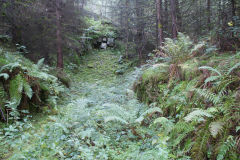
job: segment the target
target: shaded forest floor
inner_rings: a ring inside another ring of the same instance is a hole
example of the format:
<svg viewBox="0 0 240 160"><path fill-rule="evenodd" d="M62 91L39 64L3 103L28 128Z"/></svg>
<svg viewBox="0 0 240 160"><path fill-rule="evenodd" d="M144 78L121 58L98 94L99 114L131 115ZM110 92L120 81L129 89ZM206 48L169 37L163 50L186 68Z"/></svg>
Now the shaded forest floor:
<svg viewBox="0 0 240 160"><path fill-rule="evenodd" d="M110 51L96 51L91 54L83 58L83 64L79 67L79 71L71 75L74 82L69 90L64 94L66 95L62 100L62 104L59 108L59 114L49 116L44 118L40 121L31 124L29 131L23 133L20 139L15 140L12 144L15 148L9 155L7 159L87 159L123 159L130 158L142 159L140 154L138 154L140 147L135 147L142 145L138 141L138 137L131 132L127 125L124 126L120 124L107 123L108 120L114 119L115 116L120 117L128 121L132 119L136 119L145 106L137 101L131 88L140 71L141 70L129 71L123 75L116 75L113 73L121 67L118 63L119 55ZM141 157L136 158L137 154ZM105 119L107 116L109 119ZM129 135L131 140L129 141Z"/></svg>
<svg viewBox="0 0 240 160"><path fill-rule="evenodd" d="M64 88L64 93L50 96L58 98L57 108L51 108L43 106L40 114L34 115L32 120L24 119L8 125L3 124L4 136L0 136L0 159L21 160L29 159L38 160L56 160L60 159L69 160L99 160L159 160L176 159L180 160L199 159L199 155L204 157L208 151L205 147L210 141L213 147L220 146L220 151L211 151L210 158L219 160L228 159L239 159L238 149L239 129L239 101L236 90L239 83L239 77L231 78L238 72L240 55L231 53L222 55L207 55L191 59L180 65L183 79L176 81L169 82L169 66L167 62L155 64L150 63L137 68L132 68L132 63L121 59L119 51L109 50L94 50L89 54L80 58L78 68L73 69L66 64L66 71L72 79L71 88ZM223 87L227 85L230 89L227 95L222 96L198 87L205 83L202 79L204 75L199 69L204 67L227 77L220 78L216 86L227 83ZM212 141L223 135L219 133L224 133L222 139L218 141ZM205 109L204 105L208 105L212 101L211 107ZM220 128L212 129L213 124ZM233 73L231 75L225 74L225 72ZM230 155L225 155L231 149ZM227 125L224 129L220 126ZM188 96L195 91L194 95ZM139 99L146 104L140 103ZM236 130L229 134L232 129ZM34 67L33 63L28 64Z"/></svg>

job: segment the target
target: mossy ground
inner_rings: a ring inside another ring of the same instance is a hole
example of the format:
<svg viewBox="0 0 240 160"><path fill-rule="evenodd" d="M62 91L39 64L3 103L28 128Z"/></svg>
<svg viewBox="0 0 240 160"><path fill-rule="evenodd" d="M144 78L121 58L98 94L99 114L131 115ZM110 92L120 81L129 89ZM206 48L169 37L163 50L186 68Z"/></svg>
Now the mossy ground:
<svg viewBox="0 0 240 160"><path fill-rule="evenodd" d="M132 96L127 95L139 72L129 72L129 70L123 75L116 75L115 71L127 64L118 64L118 62L120 55L112 50L103 50L101 51L94 51L90 54L83 57L81 63L76 71L65 70L70 74L72 80L72 84L70 88L65 91L64 95L59 102L58 113L54 115L52 112L35 115L31 123L32 127L28 130L22 133L21 137L25 137L16 140L12 142L14 145L8 154L6 154L7 159L17 160L21 157L50 160L59 159L94 159L99 156L97 159L117 159L109 157L117 157L126 156L125 151L128 144L134 145L136 143L126 142L122 138L115 142L117 135L115 130L120 129L118 125L114 127L106 124L105 129L98 128L94 118L99 116L97 112L101 111L101 106L116 106L128 111L134 118L136 111L140 109L142 105ZM94 140L94 146L89 145L84 139L74 139L77 133L85 133L90 129L96 130L92 136L96 135L101 136ZM81 147L80 151L72 145ZM106 148L105 148L100 144L97 143L103 143ZM68 141L74 140L71 145ZM75 124L81 124L80 126L76 127ZM85 120L84 116L88 116ZM107 142L111 139L110 143Z"/></svg>
<svg viewBox="0 0 240 160"><path fill-rule="evenodd" d="M118 59L120 56L117 52L109 50L103 50L97 51L99 50L93 50L91 53L85 56L81 57L81 63L78 67L78 74L77 72L75 76L75 81L91 82L101 81L104 83L111 81L116 79L117 77L114 73L117 69L119 67L118 63Z"/></svg>

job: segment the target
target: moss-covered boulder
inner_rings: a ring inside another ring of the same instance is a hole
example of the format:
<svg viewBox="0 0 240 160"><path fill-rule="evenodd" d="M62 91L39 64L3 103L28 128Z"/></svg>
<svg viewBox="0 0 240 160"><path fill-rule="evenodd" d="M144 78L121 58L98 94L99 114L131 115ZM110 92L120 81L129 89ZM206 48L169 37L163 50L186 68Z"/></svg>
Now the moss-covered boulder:
<svg viewBox="0 0 240 160"><path fill-rule="evenodd" d="M200 67L199 62L197 59L193 59L191 60L190 60L184 63L185 64L182 64L178 65L182 68L181 69L182 74L180 74L184 77L181 77L185 80L191 80L199 75L200 75L200 70L198 68Z"/></svg>
<svg viewBox="0 0 240 160"><path fill-rule="evenodd" d="M153 82L166 81L168 79L168 75L169 65L164 63L160 63L162 64L156 64L144 71L142 75L142 79L143 83L148 82L155 81Z"/></svg>
<svg viewBox="0 0 240 160"><path fill-rule="evenodd" d="M141 76L134 84L133 88L137 95L138 99L147 103L151 103L156 101L161 92L159 89L159 84L164 84L168 82L169 66L168 64L162 63L160 64L156 64L145 70Z"/></svg>

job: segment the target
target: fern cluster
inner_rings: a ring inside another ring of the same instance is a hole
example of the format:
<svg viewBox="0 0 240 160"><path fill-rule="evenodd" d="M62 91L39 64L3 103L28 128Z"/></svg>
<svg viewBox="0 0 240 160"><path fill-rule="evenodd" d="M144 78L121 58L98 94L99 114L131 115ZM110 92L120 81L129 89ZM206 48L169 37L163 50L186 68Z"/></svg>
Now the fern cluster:
<svg viewBox="0 0 240 160"><path fill-rule="evenodd" d="M48 66L44 65L44 59L40 59L37 64L34 64L29 60L18 54L14 52L10 52L6 49L2 49L0 57L0 61L3 63L0 63L1 68L0 69L0 81L5 85L4 92L10 97L7 99L2 104L4 107L6 104L6 108L14 110L17 109L21 110L24 109L31 110L37 106L39 107L45 103L50 101L51 107L56 107L56 96L60 94L64 89L64 88L59 82L57 78L49 73L50 71ZM7 105L7 103L10 104L12 105Z"/></svg>
<svg viewBox="0 0 240 160"><path fill-rule="evenodd" d="M205 45L204 42L202 42L198 44L194 45L192 40L187 36L182 33L179 33L178 37L176 40L168 38L165 39L164 45L162 48L162 49L167 55L167 56L171 58L171 63L175 64L179 64L184 62L190 58L194 52L196 52Z"/></svg>
<svg viewBox="0 0 240 160"><path fill-rule="evenodd" d="M161 117L157 120L166 134L170 133L169 144L172 148L172 153L179 159L189 157L201 160L207 157L210 159L232 159L236 160L240 158L237 151L239 147L237 135L240 131L234 131L239 124L239 92L238 90L240 85L239 80L239 70L240 66L239 61L239 54L225 57L217 57L215 61L208 62L212 65L207 67L205 61L201 62L201 56L200 59L200 66L202 62L204 66L198 68L202 73L202 75L196 73L192 79L173 80L170 85L165 81L161 81L151 88L157 97L154 100L148 90L149 86L145 87L142 87L143 84L138 84L139 88L135 89L137 91L141 86L141 92L137 92L137 95L140 94L145 95L143 100L148 103L146 100L151 99L153 103L158 103L155 105L161 108L165 117ZM193 48L193 50L189 49L193 46L190 39L180 34L181 38L177 40L167 39L166 46L162 48L170 57L175 58L174 63L180 63L184 62L186 57L189 58L194 49L204 47L200 44ZM169 123L168 119L172 119L174 123ZM231 144L229 137L231 137Z"/></svg>

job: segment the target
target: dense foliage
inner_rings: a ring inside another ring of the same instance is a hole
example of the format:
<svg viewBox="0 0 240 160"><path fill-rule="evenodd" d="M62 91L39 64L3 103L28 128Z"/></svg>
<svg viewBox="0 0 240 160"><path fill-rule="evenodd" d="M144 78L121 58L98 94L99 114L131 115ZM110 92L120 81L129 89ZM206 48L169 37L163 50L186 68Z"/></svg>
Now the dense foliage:
<svg viewBox="0 0 240 160"><path fill-rule="evenodd" d="M174 160L240 160L240 51L240 3L236 0L106 0L0 0L0 159L19 160L55 160L59 159L74 160Z"/></svg>
<svg viewBox="0 0 240 160"><path fill-rule="evenodd" d="M239 105L238 107L239 99L239 65L240 52L234 55L216 56L213 54L203 54L202 56L193 58L187 61L182 61L182 56L174 58L183 64L178 63L178 71L181 76L177 79L169 81L174 74L171 74L175 69L171 67L171 61L164 62L167 58L161 59L162 62L146 70L139 81L135 83L135 90L139 99L147 103L156 105L163 111L162 116L169 118L165 119L159 118L155 120L163 123L162 128L169 134L168 144L174 154L176 159L184 159L188 157L192 159L205 159L206 157L210 159L239 159ZM175 55L182 48L189 48L189 43L179 43L179 42L173 43L173 41L168 39L164 48L165 51L171 51L169 56ZM188 38L180 34L180 42L182 38L189 42ZM193 55L192 51L188 50L188 55Z"/></svg>

